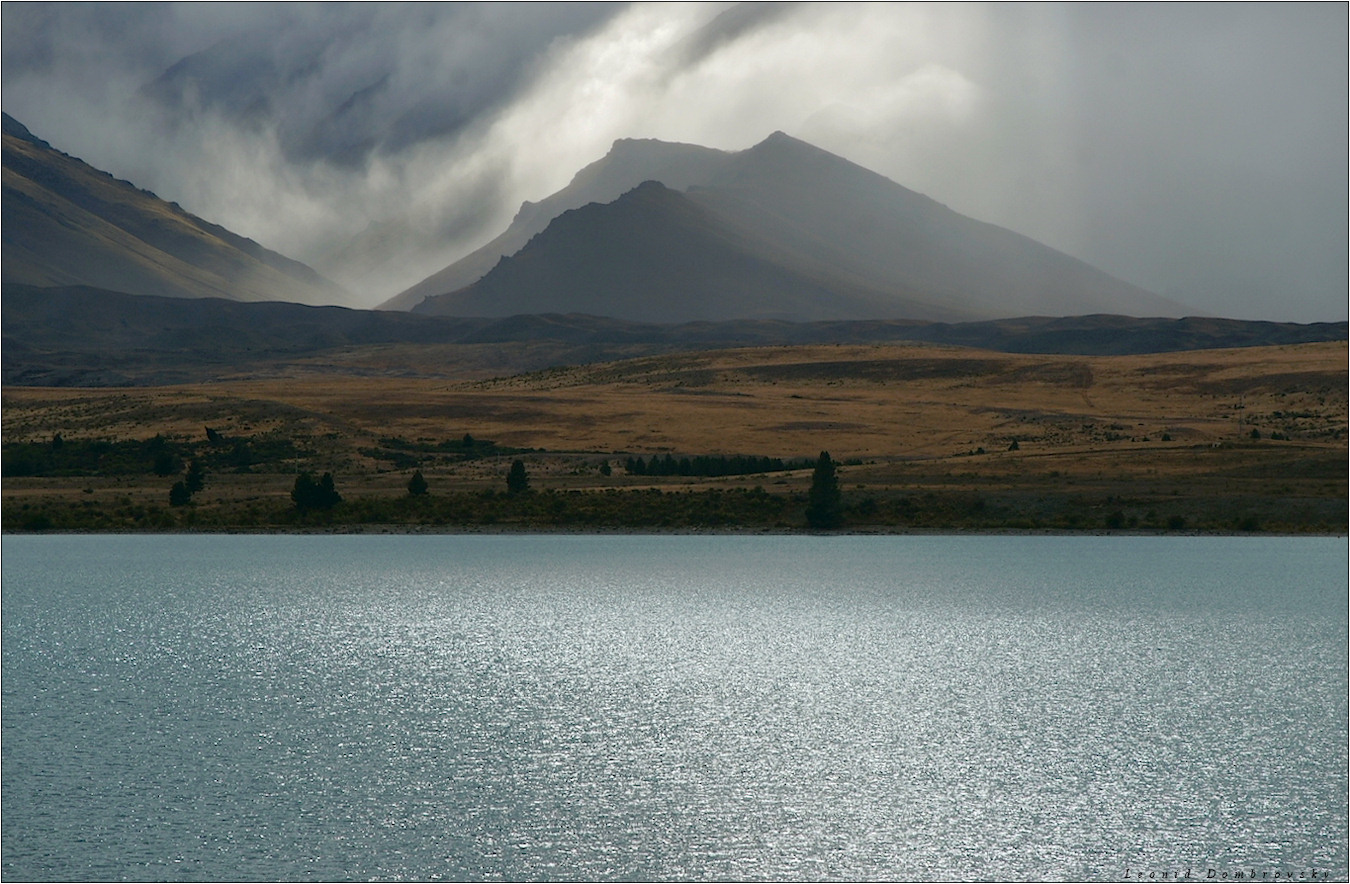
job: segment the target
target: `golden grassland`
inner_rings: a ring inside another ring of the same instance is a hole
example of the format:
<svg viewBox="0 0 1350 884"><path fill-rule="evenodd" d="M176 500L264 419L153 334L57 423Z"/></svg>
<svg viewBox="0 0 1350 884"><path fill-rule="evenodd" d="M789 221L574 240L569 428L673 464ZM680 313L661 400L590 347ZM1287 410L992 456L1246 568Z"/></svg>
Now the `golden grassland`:
<svg viewBox="0 0 1350 884"><path fill-rule="evenodd" d="M489 379L436 370L436 348L398 347L358 350L282 367L268 376L173 387L106 389L7 388L2 392L5 443L52 438L201 439L207 426L227 437L297 439L312 455L307 463L211 477L202 506L287 496L297 468L333 471L343 495L402 495L412 468L371 454L391 437L424 446L465 435L524 450L535 488L566 490L657 486L695 489L763 486L771 492L801 492L810 471L718 478L628 476L621 465L627 456L755 455L789 459L831 451L848 495L981 495L1011 499L1074 495L1110 510L1119 500L1145 501L1140 508L1182 499L1223 509L1287 514L1268 521L1297 527L1299 507L1316 506L1320 528L1344 530L1347 463L1347 344L1333 343L1111 357L1025 355L929 345L837 345L769 347L672 354ZM4 507L56 498L163 500L166 479L142 476L5 479ZM435 492L501 488L509 456L464 460L427 456L417 462ZM606 459L615 467L607 477L599 469Z"/></svg>

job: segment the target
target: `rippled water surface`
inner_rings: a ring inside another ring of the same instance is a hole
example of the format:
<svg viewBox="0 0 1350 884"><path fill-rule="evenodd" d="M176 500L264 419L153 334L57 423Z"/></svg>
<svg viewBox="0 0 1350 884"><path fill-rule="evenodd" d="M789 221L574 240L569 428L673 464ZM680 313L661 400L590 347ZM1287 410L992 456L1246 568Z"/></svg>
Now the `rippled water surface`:
<svg viewBox="0 0 1350 884"><path fill-rule="evenodd" d="M22 537L3 539L3 877L7 879L1119 879L1128 874L1315 874L1347 878L1347 627L1345 539L1252 538L519 536L383 537Z"/></svg>

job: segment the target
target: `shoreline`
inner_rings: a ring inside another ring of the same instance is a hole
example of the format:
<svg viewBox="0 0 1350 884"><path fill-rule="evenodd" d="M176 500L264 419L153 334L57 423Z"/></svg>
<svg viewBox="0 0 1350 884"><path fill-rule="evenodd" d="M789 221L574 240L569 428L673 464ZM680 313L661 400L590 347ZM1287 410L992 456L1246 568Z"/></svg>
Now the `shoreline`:
<svg viewBox="0 0 1350 884"><path fill-rule="evenodd" d="M796 537L869 536L960 536L983 537L1015 536L1098 537L1216 537L1293 538L1313 537L1350 539L1350 531L1336 532L1311 531L1301 532L1222 530L1067 529L1057 528L952 529L860 528L825 531L785 528L606 528L478 526L421 526L372 524L364 525L270 528L140 530L0 530L0 538L11 536L181 536L306 535L511 536L792 536Z"/></svg>

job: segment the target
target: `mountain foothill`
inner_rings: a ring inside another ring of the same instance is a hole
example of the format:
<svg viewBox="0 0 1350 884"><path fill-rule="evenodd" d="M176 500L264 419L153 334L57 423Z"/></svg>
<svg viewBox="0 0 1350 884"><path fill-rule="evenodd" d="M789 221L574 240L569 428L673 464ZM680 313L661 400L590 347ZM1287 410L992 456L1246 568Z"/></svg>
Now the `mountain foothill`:
<svg viewBox="0 0 1350 884"><path fill-rule="evenodd" d="M1307 325L1183 319L1185 308L1015 232L970 218L860 166L778 131L746 151L730 151L645 139L622 139L556 194L523 205L507 229L491 242L371 310L347 310L355 296L310 268L61 152L6 114L3 118L3 242L4 376L9 383L113 383L140 356L152 353L157 375L173 358L204 364L370 343L553 340L570 346L671 349L837 340L947 340L971 346L1056 352L1131 352L1346 338L1345 323ZM182 299L213 301L185 311Z"/></svg>

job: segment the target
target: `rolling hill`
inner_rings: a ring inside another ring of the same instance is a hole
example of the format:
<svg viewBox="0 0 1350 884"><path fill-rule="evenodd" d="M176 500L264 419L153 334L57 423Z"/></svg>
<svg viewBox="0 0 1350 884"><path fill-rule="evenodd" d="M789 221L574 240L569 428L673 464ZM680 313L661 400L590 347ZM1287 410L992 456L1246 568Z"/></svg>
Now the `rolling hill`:
<svg viewBox="0 0 1350 884"><path fill-rule="evenodd" d="M995 319L1023 315L1120 314L1138 316L1179 316L1186 309L1016 233L966 217L862 167L780 132L737 154L651 141L620 141L604 159L580 172L569 187L537 205L527 204L503 236L385 304L443 316L583 311L633 320L688 321L729 318L774 317L796 320L903 318L936 321ZM665 186L666 195L633 178L638 172ZM575 207L583 197L594 197L592 204Z"/></svg>
<svg viewBox="0 0 1350 884"><path fill-rule="evenodd" d="M6 114L3 118L3 283L45 286L83 285L148 295L191 298L216 297L244 301L292 301L315 304L349 301L349 294L308 267L199 217L57 150Z"/></svg>
<svg viewBox="0 0 1350 884"><path fill-rule="evenodd" d="M681 351L790 345L923 342L1013 353L1119 355L1347 340L1347 323L1294 324L1205 318L1139 319L1117 316L1035 317L963 323L939 323L903 320L793 322L748 319L670 324L633 322L575 313L472 318L438 317L405 312L307 306L293 303L245 303L213 298L191 299L135 295L76 286L48 288L11 284L4 287L0 382L23 386L114 386L175 384L242 376L280 376L299 361L337 376L376 373L400 376L505 375L551 367Z"/></svg>

